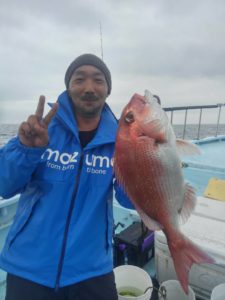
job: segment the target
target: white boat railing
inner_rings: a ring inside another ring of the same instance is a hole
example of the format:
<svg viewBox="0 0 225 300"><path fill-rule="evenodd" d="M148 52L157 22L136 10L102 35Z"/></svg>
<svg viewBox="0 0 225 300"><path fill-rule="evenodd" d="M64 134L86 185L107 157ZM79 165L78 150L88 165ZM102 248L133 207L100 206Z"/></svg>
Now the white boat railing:
<svg viewBox="0 0 225 300"><path fill-rule="evenodd" d="M191 110L199 110L199 115L197 127L198 125L198 127L196 139L199 139L200 137L200 131L202 123L202 114L203 110L210 109L217 109L217 119L215 135L217 138L218 134L220 125L221 114L221 110L224 105L225 107L225 103L217 103L219 104L211 105L207 105L187 106L183 106L171 107L167 107L163 108L166 112L170 112L170 120L172 125L173 123L174 112L179 111L184 111L185 113L183 127L183 132L182 137L184 140L186 133L187 124L187 120L188 112Z"/></svg>

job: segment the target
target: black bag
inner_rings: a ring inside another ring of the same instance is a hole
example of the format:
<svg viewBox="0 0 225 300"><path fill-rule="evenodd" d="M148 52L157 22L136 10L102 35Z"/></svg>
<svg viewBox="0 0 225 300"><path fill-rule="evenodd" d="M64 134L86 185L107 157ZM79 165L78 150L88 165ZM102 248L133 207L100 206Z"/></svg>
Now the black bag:
<svg viewBox="0 0 225 300"><path fill-rule="evenodd" d="M128 264L134 265L142 267L154 256L154 232L146 228L143 222L134 222L129 226L123 230L119 233L114 235L113 241L114 245L114 267L121 265ZM116 227L119 225L117 223Z"/></svg>

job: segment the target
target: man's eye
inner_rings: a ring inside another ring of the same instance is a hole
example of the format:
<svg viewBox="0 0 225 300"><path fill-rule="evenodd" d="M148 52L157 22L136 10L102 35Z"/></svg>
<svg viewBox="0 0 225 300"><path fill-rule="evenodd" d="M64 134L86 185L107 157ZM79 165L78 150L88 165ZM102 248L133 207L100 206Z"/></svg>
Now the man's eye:
<svg viewBox="0 0 225 300"><path fill-rule="evenodd" d="M101 78L96 78L95 81L100 84L104 82L105 81Z"/></svg>
<svg viewBox="0 0 225 300"><path fill-rule="evenodd" d="M76 78L75 81L77 83L81 83L83 80L83 78Z"/></svg>

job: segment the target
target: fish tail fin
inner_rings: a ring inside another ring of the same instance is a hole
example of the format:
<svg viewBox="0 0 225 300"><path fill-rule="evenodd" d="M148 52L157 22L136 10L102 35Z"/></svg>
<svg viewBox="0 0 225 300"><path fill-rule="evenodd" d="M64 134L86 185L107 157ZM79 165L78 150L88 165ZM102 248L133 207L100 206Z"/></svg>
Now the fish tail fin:
<svg viewBox="0 0 225 300"><path fill-rule="evenodd" d="M176 240L169 243L168 243L171 255L172 256L177 277L185 293L188 294L188 277L192 264L197 263L195 264L208 263L214 263L215 261L206 253L185 237L180 233Z"/></svg>

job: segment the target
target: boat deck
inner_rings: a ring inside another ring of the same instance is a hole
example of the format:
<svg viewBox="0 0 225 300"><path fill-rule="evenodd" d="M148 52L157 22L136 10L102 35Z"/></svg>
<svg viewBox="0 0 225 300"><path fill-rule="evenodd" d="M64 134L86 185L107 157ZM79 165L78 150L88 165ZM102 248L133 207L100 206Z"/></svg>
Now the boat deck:
<svg viewBox="0 0 225 300"><path fill-rule="evenodd" d="M199 141L195 141L196 145L201 149L201 155L186 156L182 158L184 165L183 171L185 177L196 189L197 194L201 196L203 195L206 188L208 184L209 179L213 178L225 179L225 136L214 138L207 138Z"/></svg>

